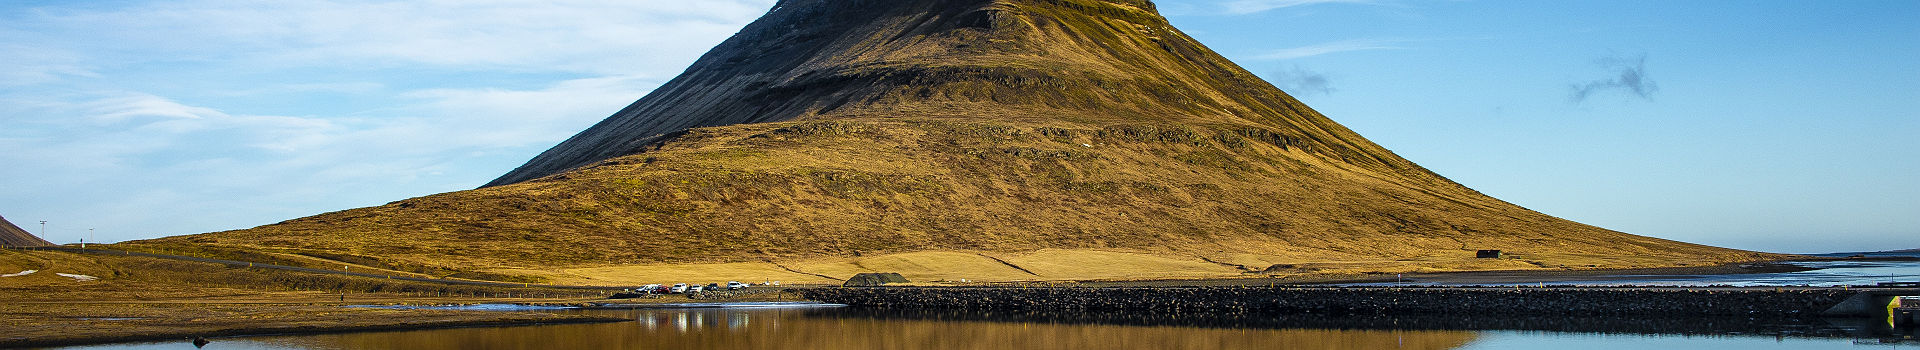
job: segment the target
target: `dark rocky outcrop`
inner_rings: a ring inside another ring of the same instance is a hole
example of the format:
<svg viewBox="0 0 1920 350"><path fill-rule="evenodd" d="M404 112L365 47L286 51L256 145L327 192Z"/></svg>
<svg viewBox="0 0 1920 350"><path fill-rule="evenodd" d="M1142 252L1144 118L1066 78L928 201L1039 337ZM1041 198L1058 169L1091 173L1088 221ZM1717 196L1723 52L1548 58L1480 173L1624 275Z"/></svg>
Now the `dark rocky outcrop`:
<svg viewBox="0 0 1920 350"><path fill-rule="evenodd" d="M911 282L898 273L859 273L844 282L843 286L853 287L880 286L896 283L908 283Z"/></svg>
<svg viewBox="0 0 1920 350"><path fill-rule="evenodd" d="M1820 312L1860 292L1837 289L1612 288L1324 288L1302 287L1195 287L1183 288L825 288L798 290L804 296L812 300L869 308L900 309L1127 311L1180 314L1229 313L1300 313L1340 315L1621 316L1651 315L1670 316L1733 316L1768 318L1817 317Z"/></svg>
<svg viewBox="0 0 1920 350"><path fill-rule="evenodd" d="M1389 315L1367 314L1335 315L1306 313L1226 312L1025 310L903 309L848 308L815 313L813 317L900 320L925 320L955 322L1019 322L1023 323L1123 325L1153 327L1177 327L1248 329L1310 329L1406 331L1411 330L1512 330L1619 334L1754 335L1833 337L1859 337L1872 330L1871 321L1864 319L1790 318L1759 318L1740 316L1691 316L1671 315L1581 316L1510 314Z"/></svg>

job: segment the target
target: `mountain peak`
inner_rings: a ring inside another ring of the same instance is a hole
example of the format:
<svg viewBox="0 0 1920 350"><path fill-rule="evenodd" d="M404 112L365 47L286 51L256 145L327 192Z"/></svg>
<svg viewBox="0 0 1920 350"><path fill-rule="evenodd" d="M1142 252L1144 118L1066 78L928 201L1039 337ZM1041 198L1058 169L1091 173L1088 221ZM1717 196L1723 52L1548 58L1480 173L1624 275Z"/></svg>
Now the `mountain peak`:
<svg viewBox="0 0 1920 350"><path fill-rule="evenodd" d="M1330 120L1172 27L1146 0L786 0L698 60L687 71L631 105L486 185L495 186L525 181L641 151L665 137L691 128L793 120L902 116L1010 120L1124 121L1184 124L1204 123L1257 126L1329 151L1404 170L1418 168Z"/></svg>

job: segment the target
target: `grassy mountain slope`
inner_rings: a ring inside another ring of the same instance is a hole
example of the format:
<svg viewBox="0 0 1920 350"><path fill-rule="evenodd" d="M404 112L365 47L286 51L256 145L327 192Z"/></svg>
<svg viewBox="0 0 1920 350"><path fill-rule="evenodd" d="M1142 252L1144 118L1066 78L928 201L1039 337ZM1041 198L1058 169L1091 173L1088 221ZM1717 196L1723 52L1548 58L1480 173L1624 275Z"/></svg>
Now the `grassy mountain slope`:
<svg viewBox="0 0 1920 350"><path fill-rule="evenodd" d="M1297 147L1310 148L1353 164L1412 173L1426 172L1321 115L1172 27L1148 2L1136 0L784 0L775 9L705 55L680 76L631 105L492 182L491 186L523 181L646 150L652 143L688 128L777 121L889 117L944 118L1030 122L1229 124L1267 128Z"/></svg>
<svg viewBox="0 0 1920 350"><path fill-rule="evenodd" d="M38 237L30 233L8 221L4 217L0 217L0 246L13 247L25 247L48 246L53 244Z"/></svg>
<svg viewBox="0 0 1920 350"><path fill-rule="evenodd" d="M596 266L766 262L817 266L827 262L922 251L1014 253L1051 249L1127 252L1204 264L1238 265L1253 270L1323 262L1400 262L1388 265L1445 268L1630 267L1720 263L1761 258L1765 255L1623 234L1539 214L1440 180L1406 177L1342 163L1259 136L1261 130L1232 126L1025 124L956 122L940 119L882 118L753 124L697 129L664 142L655 150L528 182L409 199L381 206L331 213L245 230L160 239L143 244L186 244L222 247L282 247L448 270L515 268L536 270ZM1471 257L1476 249L1504 249L1516 257L1491 266ZM1067 279L1065 274L1002 279ZM1118 263L1116 259L1082 259L1081 264ZM1243 271L1223 269L1198 275L1229 275Z"/></svg>

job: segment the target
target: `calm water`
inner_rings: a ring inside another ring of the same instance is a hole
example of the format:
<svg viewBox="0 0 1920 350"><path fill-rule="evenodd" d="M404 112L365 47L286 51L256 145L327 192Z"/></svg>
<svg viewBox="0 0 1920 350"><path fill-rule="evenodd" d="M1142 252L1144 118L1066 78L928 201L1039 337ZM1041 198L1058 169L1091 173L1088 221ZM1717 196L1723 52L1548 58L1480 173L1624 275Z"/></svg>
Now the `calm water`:
<svg viewBox="0 0 1920 350"><path fill-rule="evenodd" d="M214 339L205 349L674 349L678 350L823 349L1539 349L1569 350L1586 349L1920 349L1914 330L1886 330L1834 320L1775 321L1771 320L1619 318L1548 319L1471 317L1411 318L1376 317L1264 316L1252 318L1205 315L1077 314L1066 315L935 311L875 311L841 307L756 305L747 307L625 310L564 310L558 311L617 316L633 321L595 324L477 328ZM1623 276L1612 279L1559 283L1564 284L1709 285L1847 285L1879 283L1892 279L1906 281L1920 280L1920 262L1824 262L1803 264L1824 269L1804 272L1726 276ZM180 341L79 347L70 349L194 349L189 343ZM1902 339L1906 342L1884 343L1888 339Z"/></svg>
<svg viewBox="0 0 1920 350"><path fill-rule="evenodd" d="M1899 337L1897 333L1866 337L1823 337L1728 335L1725 330L1708 330L1716 335L1637 333L1673 325L1641 320L1618 320L1566 325L1498 323L1514 329L1569 327L1620 330L1612 333L1508 330L1443 330L1448 320L1326 319L1300 321L1332 327L1289 327L1286 320L1275 325L1258 320L1221 320L1210 318L1140 318L1127 315L1086 315L1079 317L954 313L891 313L839 307L773 308L727 308L569 311L629 318L630 322L594 324L479 328L215 339L205 349L728 349L1357 349L1743 349L1920 349L1920 343L1881 344L1878 338ZM75 349L192 349L191 343L171 342L80 347ZM1693 333L1701 328L1686 326L1674 328Z"/></svg>

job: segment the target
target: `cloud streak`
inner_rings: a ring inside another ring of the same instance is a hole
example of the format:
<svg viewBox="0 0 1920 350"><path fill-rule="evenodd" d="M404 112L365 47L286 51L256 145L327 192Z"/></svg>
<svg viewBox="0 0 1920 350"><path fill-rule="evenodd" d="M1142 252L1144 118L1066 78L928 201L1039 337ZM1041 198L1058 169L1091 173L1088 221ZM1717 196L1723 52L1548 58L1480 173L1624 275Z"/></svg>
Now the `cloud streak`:
<svg viewBox="0 0 1920 350"><path fill-rule="evenodd" d="M1222 10L1228 14L1239 15L1256 13L1291 7L1320 4L1332 4L1336 3L1355 4L1371 4L1377 2L1373 0L1236 0L1226 2L1220 5Z"/></svg>
<svg viewBox="0 0 1920 350"><path fill-rule="evenodd" d="M0 42L0 62L9 67L0 69L0 87L30 85L55 81L71 77L97 77L98 74L80 64L81 57L73 53L33 46Z"/></svg>
<svg viewBox="0 0 1920 350"><path fill-rule="evenodd" d="M1569 89L1569 101L1577 104L1585 101L1596 94L1612 91L1624 92L1650 101L1654 93L1658 91L1658 85L1647 76L1645 62L1647 57L1643 54L1635 57L1609 57L1598 60L1596 63L1605 69L1611 76L1607 78L1578 83L1570 84Z"/></svg>
<svg viewBox="0 0 1920 350"><path fill-rule="evenodd" d="M1356 39L1350 40L1338 41L1306 46L1273 50L1253 57L1254 59L1271 60L1282 60L1295 59L1337 53L1359 51L1404 49L1397 45L1398 41L1375 39Z"/></svg>
<svg viewBox="0 0 1920 350"><path fill-rule="evenodd" d="M774 0L573 0L236 2L209 0L137 0L104 4L51 2L0 8L0 99L0 180L0 213L53 221L53 235L60 236L61 224L95 226L105 241L214 231L477 186L637 99L773 5Z"/></svg>
<svg viewBox="0 0 1920 350"><path fill-rule="evenodd" d="M29 77L44 81L47 74L79 73L66 52L78 52L105 66L156 59L228 61L232 65L278 67L308 65L426 65L498 69L557 70L617 74L671 62L689 61L711 44L684 38L724 37L764 12L773 0L635 1L591 0L562 1L558 4L529 0L467 1L443 0L403 1L241 2L209 0L141 1L119 8L82 7L29 9L8 17L23 22L0 27L0 44L11 42L46 52L30 58L48 71ZM613 56L609 52L638 53Z"/></svg>

